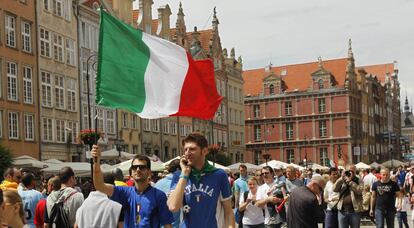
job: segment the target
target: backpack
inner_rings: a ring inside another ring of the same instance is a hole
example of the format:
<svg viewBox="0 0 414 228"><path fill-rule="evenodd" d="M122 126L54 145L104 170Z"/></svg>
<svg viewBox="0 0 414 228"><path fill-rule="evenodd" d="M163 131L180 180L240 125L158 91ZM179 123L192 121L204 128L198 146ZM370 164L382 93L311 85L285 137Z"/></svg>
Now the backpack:
<svg viewBox="0 0 414 228"><path fill-rule="evenodd" d="M62 200L60 199L54 204L51 210L50 221L50 227L55 228L71 228L69 220L69 217L64 208L64 205L67 200L73 195L78 192L75 191Z"/></svg>

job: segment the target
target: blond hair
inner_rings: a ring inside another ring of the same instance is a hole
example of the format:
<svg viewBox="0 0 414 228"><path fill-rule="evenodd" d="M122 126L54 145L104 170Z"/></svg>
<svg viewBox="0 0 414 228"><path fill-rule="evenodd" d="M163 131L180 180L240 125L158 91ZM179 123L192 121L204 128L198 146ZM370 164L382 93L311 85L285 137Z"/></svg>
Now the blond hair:
<svg viewBox="0 0 414 228"><path fill-rule="evenodd" d="M3 191L3 199L5 203L15 204L19 205L19 210L18 214L24 225L25 223L26 225L25 213L24 211L22 198L20 196L17 192L18 191L10 190L5 190L7 191Z"/></svg>

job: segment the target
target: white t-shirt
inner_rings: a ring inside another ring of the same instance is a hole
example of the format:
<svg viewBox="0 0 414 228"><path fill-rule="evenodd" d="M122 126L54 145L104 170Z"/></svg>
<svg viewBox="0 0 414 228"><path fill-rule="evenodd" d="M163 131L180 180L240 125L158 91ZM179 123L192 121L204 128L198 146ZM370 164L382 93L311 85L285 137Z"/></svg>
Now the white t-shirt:
<svg viewBox="0 0 414 228"><path fill-rule="evenodd" d="M122 207L122 205L117 202L110 200L107 195L98 191L94 191L89 194L89 196L84 202L81 207L77 210L76 215L76 223L79 227L84 228L107 227L117 227L118 222Z"/></svg>
<svg viewBox="0 0 414 228"><path fill-rule="evenodd" d="M377 180L376 176L374 174L370 173L364 177L363 180L364 185L369 185L371 188L374 182L375 183Z"/></svg>
<svg viewBox="0 0 414 228"><path fill-rule="evenodd" d="M242 221L243 224L248 225L255 225L264 223L263 209L254 205L251 203L249 203L244 211L244 215ZM243 203L244 203L244 193L240 194L239 205L239 206ZM249 198L251 199L253 195L252 194L249 190L249 192L247 196L248 200Z"/></svg>
<svg viewBox="0 0 414 228"><path fill-rule="evenodd" d="M404 212L409 212L411 209L411 203L409 201L409 197L405 196L402 199L402 209L399 211ZM395 206L397 209L399 199L398 196L395 201Z"/></svg>
<svg viewBox="0 0 414 228"><path fill-rule="evenodd" d="M256 200L261 200L266 198L270 195L267 194L272 187L273 187L274 183L274 182L270 184L265 183L258 188L256 195ZM269 214L266 204L265 206L265 224L268 224L269 220Z"/></svg>

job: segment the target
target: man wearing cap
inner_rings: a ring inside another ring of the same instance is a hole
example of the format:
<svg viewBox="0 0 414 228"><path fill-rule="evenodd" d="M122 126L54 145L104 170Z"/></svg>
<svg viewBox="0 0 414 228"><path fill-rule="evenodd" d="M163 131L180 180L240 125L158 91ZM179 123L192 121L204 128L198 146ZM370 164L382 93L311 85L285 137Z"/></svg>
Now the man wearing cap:
<svg viewBox="0 0 414 228"><path fill-rule="evenodd" d="M288 227L292 227L294 228L298 227L317 228L319 223L324 221L324 214L321 194L322 194L325 187L325 181L323 177L319 176L314 176L306 186L302 186L297 188L292 191L290 197L289 202L288 213L289 215L287 219Z"/></svg>

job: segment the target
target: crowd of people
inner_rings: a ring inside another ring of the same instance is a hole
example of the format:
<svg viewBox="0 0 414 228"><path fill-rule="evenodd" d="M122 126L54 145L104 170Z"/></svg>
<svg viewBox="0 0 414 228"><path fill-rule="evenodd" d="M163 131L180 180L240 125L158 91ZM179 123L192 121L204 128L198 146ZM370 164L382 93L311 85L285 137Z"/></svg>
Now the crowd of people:
<svg viewBox="0 0 414 228"><path fill-rule="evenodd" d="M62 168L57 176L44 177L28 171L22 171L13 167L8 168L4 174L0 189L0 227L22 228L59 227L78 227L82 228L103 227L182 227L213 228L220 227L271 228L286 227L298 228L322 226L328 228L359 227L362 219L370 219L378 228L393 227L396 218L400 228L409 226L407 213L412 210L414 202L413 190L414 176L414 168L401 167L391 171L387 168L359 170L353 165L340 170L334 167L326 171L307 169L299 171L294 166L282 167L265 166L258 170L249 173L246 166L241 163L237 177L209 164L205 158L208 153L207 140L202 134L192 133L183 140L183 158L172 161L161 179L155 181L150 159L144 155L138 155L132 160L127 179L119 168L109 173L103 173L100 167L101 153L98 146L94 145L91 152L94 161L92 181L79 185L74 171L69 167ZM410 224L414 225L414 216ZM45 183L39 185L39 180Z"/></svg>

